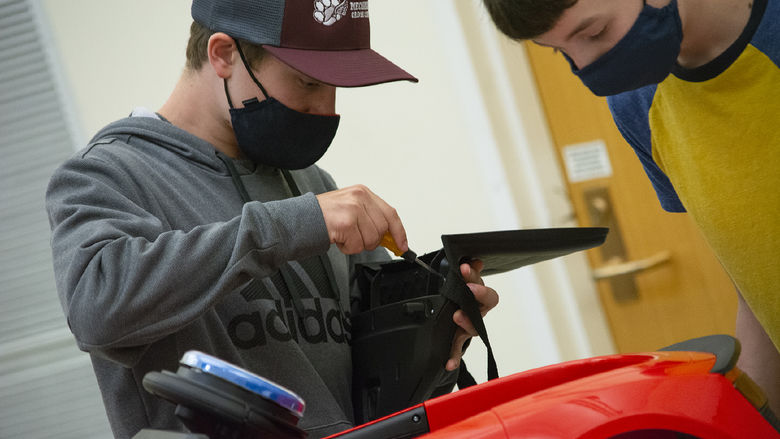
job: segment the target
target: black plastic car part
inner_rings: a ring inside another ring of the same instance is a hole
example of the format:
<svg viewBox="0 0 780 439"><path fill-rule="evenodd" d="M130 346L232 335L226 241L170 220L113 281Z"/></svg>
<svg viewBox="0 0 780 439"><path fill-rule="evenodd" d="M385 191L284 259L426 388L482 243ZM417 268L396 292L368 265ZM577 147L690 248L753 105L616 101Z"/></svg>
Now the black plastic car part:
<svg viewBox="0 0 780 439"><path fill-rule="evenodd" d="M442 236L443 249L419 257L443 276L431 273L417 265L404 260L395 260L386 263L358 265L355 270L361 295L356 313L352 317L353 377L353 401L356 423L365 423L412 406L451 390L457 380L459 384L473 381L446 371L444 367L449 357L452 341L457 327L452 318L454 312L461 308L473 323L488 352L488 379L496 378L498 374L486 330L479 309L479 305L461 277L459 263L477 259L483 262L482 276L496 274L600 245L605 241L608 228L575 228L528 229Z"/></svg>

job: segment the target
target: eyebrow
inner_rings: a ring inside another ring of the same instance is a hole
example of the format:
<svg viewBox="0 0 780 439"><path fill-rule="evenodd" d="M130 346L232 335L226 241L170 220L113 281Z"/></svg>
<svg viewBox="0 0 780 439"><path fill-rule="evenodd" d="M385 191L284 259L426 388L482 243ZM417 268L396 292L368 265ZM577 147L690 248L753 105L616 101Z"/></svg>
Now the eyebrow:
<svg viewBox="0 0 780 439"><path fill-rule="evenodd" d="M565 41L569 40L577 34L590 26L600 18L597 16L592 16L585 19L579 23L577 27L573 30L566 36ZM540 46L552 48L560 50L561 49L556 46L542 43L535 39L531 39L532 42Z"/></svg>
<svg viewBox="0 0 780 439"><path fill-rule="evenodd" d="M566 39L567 41L580 32L592 25L599 17L592 16L582 21L573 31L572 31L567 35Z"/></svg>
<svg viewBox="0 0 780 439"><path fill-rule="evenodd" d="M556 49L557 50L561 50L557 46L545 44L533 39L531 41L535 44L539 46Z"/></svg>

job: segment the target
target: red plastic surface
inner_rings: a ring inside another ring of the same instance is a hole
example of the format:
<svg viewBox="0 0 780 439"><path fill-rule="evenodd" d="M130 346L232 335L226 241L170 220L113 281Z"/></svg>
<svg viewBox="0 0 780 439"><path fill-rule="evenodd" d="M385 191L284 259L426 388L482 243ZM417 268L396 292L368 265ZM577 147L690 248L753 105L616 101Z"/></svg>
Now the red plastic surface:
<svg viewBox="0 0 780 439"><path fill-rule="evenodd" d="M426 439L479 437L485 439L510 438L605 438L624 433L643 429L670 430L712 439L761 438L779 438L778 434L723 375L708 373L716 358L710 354L687 352L660 352L648 354L607 356L559 364L516 374L425 402L431 433L420 437Z"/></svg>
<svg viewBox="0 0 780 439"><path fill-rule="evenodd" d="M617 369L651 360L651 355L619 355L617 356L597 357L571 362L561 363L516 374L501 378L427 401L425 405L431 431L435 431L460 420L510 401L529 395L582 379L605 373Z"/></svg>
<svg viewBox="0 0 780 439"><path fill-rule="evenodd" d="M716 360L710 353L666 351L641 354L604 356L557 364L504 377L424 402L430 433L418 437L424 439L575 438L586 439L606 438L644 430L643 434L619 436L623 438L667 437L662 433L681 432L704 439L776 438L780 436L724 375L709 373ZM381 419L371 424L381 424Z"/></svg>
<svg viewBox="0 0 780 439"><path fill-rule="evenodd" d="M677 437L676 432L685 433L703 439L780 438L775 430L723 375L710 373L716 359L712 353L666 351L641 354L604 356L557 364L501 378L424 402L430 433L418 437L422 439L448 439L559 438L600 439L618 436L622 439ZM371 423L378 427L394 414ZM361 430L362 425L349 431ZM346 432L331 436L340 437Z"/></svg>

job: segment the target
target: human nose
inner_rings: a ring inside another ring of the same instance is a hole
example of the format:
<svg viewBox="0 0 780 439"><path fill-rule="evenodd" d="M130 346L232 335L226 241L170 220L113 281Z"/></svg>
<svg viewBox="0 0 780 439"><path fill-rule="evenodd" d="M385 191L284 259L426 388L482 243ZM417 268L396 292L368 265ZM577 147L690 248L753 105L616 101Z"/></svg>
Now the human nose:
<svg viewBox="0 0 780 439"><path fill-rule="evenodd" d="M332 115L336 113L335 106L336 88L331 86L321 86L321 90L316 93L309 102L309 104L305 110L306 113L325 115Z"/></svg>
<svg viewBox="0 0 780 439"><path fill-rule="evenodd" d="M567 58L573 63L577 70L580 70L587 66L591 64L603 55L607 50L599 50L595 51L591 50L571 50L567 52L562 51Z"/></svg>

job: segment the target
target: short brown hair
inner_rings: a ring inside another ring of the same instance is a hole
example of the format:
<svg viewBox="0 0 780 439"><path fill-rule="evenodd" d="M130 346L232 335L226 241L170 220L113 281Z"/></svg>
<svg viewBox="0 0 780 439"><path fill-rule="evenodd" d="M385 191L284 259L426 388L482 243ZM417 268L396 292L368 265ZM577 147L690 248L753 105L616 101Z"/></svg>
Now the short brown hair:
<svg viewBox="0 0 780 439"><path fill-rule="evenodd" d="M193 71L200 70L204 63L208 61L207 48L209 39L215 32L208 29L197 22L193 21L190 30L190 36L186 50L186 69ZM243 40L239 40L242 49L247 58L247 60L252 67L256 67L265 54L265 50L260 46Z"/></svg>
<svg viewBox="0 0 780 439"><path fill-rule="evenodd" d="M564 11L575 4L578 0L483 0L486 8L496 26L503 33L514 40L524 40L536 37L552 29Z"/></svg>

